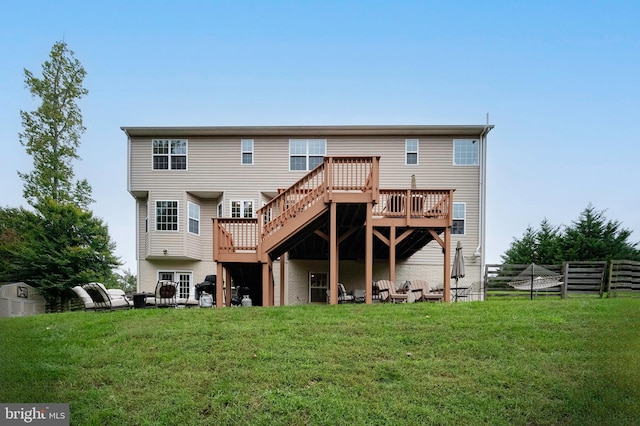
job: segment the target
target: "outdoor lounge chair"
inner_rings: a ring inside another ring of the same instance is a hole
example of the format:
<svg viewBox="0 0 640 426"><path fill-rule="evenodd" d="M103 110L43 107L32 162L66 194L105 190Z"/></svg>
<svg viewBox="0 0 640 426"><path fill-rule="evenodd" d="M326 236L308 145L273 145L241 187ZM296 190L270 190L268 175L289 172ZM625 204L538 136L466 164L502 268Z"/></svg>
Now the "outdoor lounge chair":
<svg viewBox="0 0 640 426"><path fill-rule="evenodd" d="M129 309L132 307L131 303L123 296L123 292L117 291L112 294L100 283L89 283L82 286L82 288L91 299L93 304L93 308L87 308L88 305L85 302L85 309L104 310ZM74 290L76 294L80 295L78 291Z"/></svg>
<svg viewBox="0 0 640 426"><path fill-rule="evenodd" d="M381 302L391 302L395 303L399 301L400 302L407 302L408 298L408 294L404 293L398 293L396 289L395 283L389 280L380 280L376 282L377 287L378 286L381 297Z"/></svg>
<svg viewBox="0 0 640 426"><path fill-rule="evenodd" d="M438 291L434 288L432 288L426 280L412 280L408 281L408 285L409 291L413 294L414 298L414 302L432 301L436 302L440 302L444 300L444 295L442 291Z"/></svg>
<svg viewBox="0 0 640 426"><path fill-rule="evenodd" d="M84 309L87 310L94 309L94 306L95 307L90 295L80 286L76 286L72 288L74 292L83 303L84 305Z"/></svg>
<svg viewBox="0 0 640 426"><path fill-rule="evenodd" d="M338 303L342 303L353 302L355 301L355 297L352 295L347 293L346 289L342 283L338 283Z"/></svg>

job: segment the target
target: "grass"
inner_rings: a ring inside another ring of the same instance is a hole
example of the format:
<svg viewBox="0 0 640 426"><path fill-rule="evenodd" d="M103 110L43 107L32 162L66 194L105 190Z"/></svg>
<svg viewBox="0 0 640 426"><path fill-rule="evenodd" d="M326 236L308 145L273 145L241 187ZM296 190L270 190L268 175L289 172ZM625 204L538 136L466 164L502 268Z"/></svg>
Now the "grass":
<svg viewBox="0 0 640 426"><path fill-rule="evenodd" d="M148 309L106 313L78 312L0 319L0 402L70 402L72 424L190 425L207 424L295 425L476 424L507 425L634 425L640 417L640 301L636 299L587 299L563 300L519 300L442 304L304 306L269 308L181 309Z"/></svg>

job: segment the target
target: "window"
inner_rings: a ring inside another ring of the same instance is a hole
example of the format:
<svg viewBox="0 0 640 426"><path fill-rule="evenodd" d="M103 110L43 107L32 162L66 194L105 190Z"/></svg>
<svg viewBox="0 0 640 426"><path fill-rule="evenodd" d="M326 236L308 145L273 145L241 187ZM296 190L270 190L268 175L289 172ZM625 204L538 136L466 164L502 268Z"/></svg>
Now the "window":
<svg viewBox="0 0 640 426"><path fill-rule="evenodd" d="M152 141L153 147L153 170L186 170L187 166L187 140L159 139L155 139Z"/></svg>
<svg viewBox="0 0 640 426"><path fill-rule="evenodd" d="M231 217L236 218L249 218L253 217L254 207L254 201L231 201Z"/></svg>
<svg viewBox="0 0 640 426"><path fill-rule="evenodd" d="M254 140L244 139L241 142L241 164L246 165L253 165L253 158Z"/></svg>
<svg viewBox="0 0 640 426"><path fill-rule="evenodd" d="M156 231L178 231L178 201L156 201Z"/></svg>
<svg viewBox="0 0 640 426"><path fill-rule="evenodd" d="M177 297L186 299L189 298L192 292L191 283L192 285L192 273L188 272L176 271L158 271L158 280L166 280L176 282L178 285L178 292Z"/></svg>
<svg viewBox="0 0 640 426"><path fill-rule="evenodd" d="M309 302L321 302L326 303L328 299L327 295L328 285L328 274L324 272L309 272Z"/></svg>
<svg viewBox="0 0 640 426"><path fill-rule="evenodd" d="M323 158L326 153L326 140L290 140L289 157L290 155L290 170L299 170L308 171L313 169L323 162Z"/></svg>
<svg viewBox="0 0 640 426"><path fill-rule="evenodd" d="M405 141L406 165L418 165L418 153L419 139L408 139Z"/></svg>
<svg viewBox="0 0 640 426"><path fill-rule="evenodd" d="M479 165L479 145L478 140L454 140L454 165Z"/></svg>
<svg viewBox="0 0 640 426"><path fill-rule="evenodd" d="M189 202L188 205L188 228L189 232L194 234L199 235L200 211L200 206L196 204Z"/></svg>
<svg viewBox="0 0 640 426"><path fill-rule="evenodd" d="M453 222L452 229L451 233L457 235L464 235L465 233L466 203L453 203Z"/></svg>

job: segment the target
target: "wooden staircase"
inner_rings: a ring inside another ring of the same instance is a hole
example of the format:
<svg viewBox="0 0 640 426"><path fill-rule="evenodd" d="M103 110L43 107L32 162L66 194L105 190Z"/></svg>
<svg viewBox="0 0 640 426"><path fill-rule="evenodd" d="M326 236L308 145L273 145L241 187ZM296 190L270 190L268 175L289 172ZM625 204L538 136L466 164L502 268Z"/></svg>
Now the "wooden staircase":
<svg viewBox="0 0 640 426"><path fill-rule="evenodd" d="M322 236L329 244L329 253L335 252L330 274L330 303L337 302L337 269L337 245L349 235L360 235L365 242L368 262L372 264L373 252L373 235L388 247L391 275L395 280L395 247L404 241L410 254L435 238L448 254L448 237L452 221L451 204L453 190L379 189L379 156L351 157L325 157L323 163L286 189L280 190L278 195L257 211L256 218L214 218L213 254L218 266L218 275L221 276L225 265L251 264L262 265L262 305L273 305L273 276L270 263L309 235ZM351 223L348 230L338 230L337 205L364 206L366 212L359 223ZM222 304L222 286L218 286L217 304ZM228 285L226 301L230 300L230 289ZM337 232L344 232L343 238L338 239ZM327 255L318 254L319 258L327 259ZM370 282L372 277L367 277L366 282Z"/></svg>

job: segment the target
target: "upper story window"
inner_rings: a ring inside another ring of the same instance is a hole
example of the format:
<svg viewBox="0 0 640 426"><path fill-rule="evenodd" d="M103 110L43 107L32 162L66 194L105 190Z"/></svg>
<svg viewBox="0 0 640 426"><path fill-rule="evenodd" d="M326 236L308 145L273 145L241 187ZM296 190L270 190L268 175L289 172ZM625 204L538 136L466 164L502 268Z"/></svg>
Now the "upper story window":
<svg viewBox="0 0 640 426"><path fill-rule="evenodd" d="M254 215L254 201L231 201L231 217L236 218L252 218Z"/></svg>
<svg viewBox="0 0 640 426"><path fill-rule="evenodd" d="M200 205L189 202L188 205L188 228L189 232L194 234L199 235L200 213Z"/></svg>
<svg viewBox="0 0 640 426"><path fill-rule="evenodd" d="M290 164L290 170L299 170L308 171L313 169L323 162L323 158L326 154L326 140L320 139L310 139L308 140L290 140L289 150Z"/></svg>
<svg viewBox="0 0 640 426"><path fill-rule="evenodd" d="M406 160L405 165L418 165L418 157L419 139L407 139L405 142L405 156Z"/></svg>
<svg viewBox="0 0 640 426"><path fill-rule="evenodd" d="M252 165L254 160L253 161L254 153L254 141L249 139L242 139L241 142L241 164L246 165Z"/></svg>
<svg viewBox="0 0 640 426"><path fill-rule="evenodd" d="M479 165L479 144L477 139L470 139L468 140L454 140L454 165Z"/></svg>
<svg viewBox="0 0 640 426"><path fill-rule="evenodd" d="M466 203L453 203L453 223L452 227L451 234L458 235L465 235L466 210Z"/></svg>
<svg viewBox="0 0 640 426"><path fill-rule="evenodd" d="M178 231L178 201L156 201L156 231Z"/></svg>
<svg viewBox="0 0 640 426"><path fill-rule="evenodd" d="M187 166L187 140L169 139L155 139L152 141L153 151L153 170L186 170Z"/></svg>

